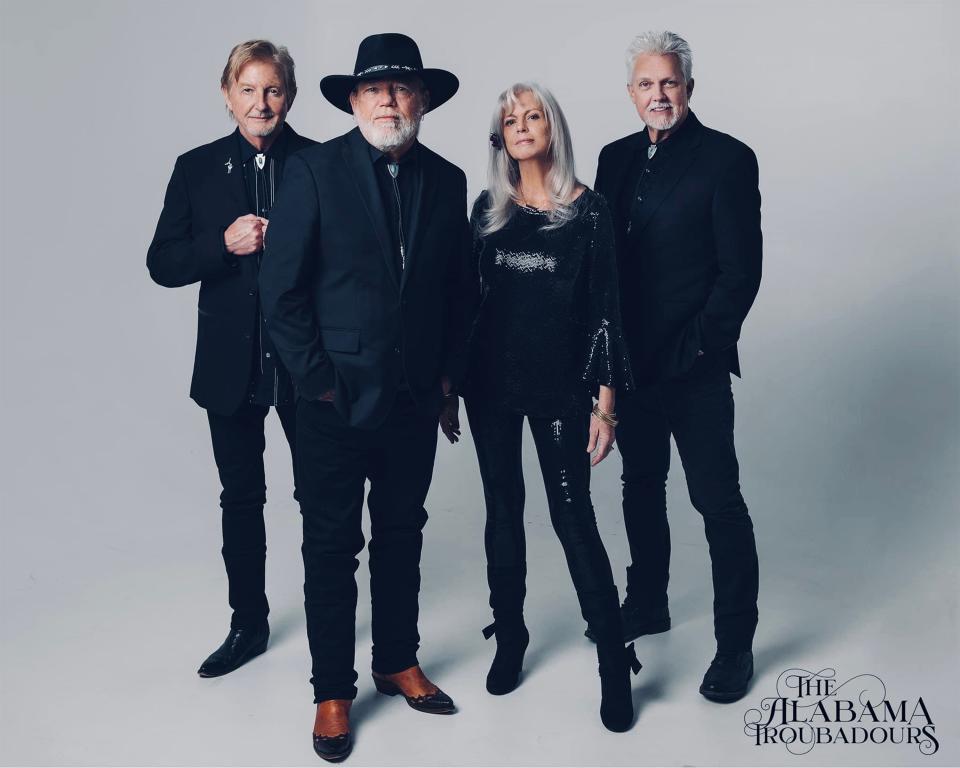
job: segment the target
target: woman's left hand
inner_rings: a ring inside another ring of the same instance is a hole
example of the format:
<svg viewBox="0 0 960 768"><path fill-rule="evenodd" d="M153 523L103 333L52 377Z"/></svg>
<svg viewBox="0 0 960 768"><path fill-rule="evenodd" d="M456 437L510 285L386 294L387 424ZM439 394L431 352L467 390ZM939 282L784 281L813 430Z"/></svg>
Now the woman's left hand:
<svg viewBox="0 0 960 768"><path fill-rule="evenodd" d="M594 454L590 466L596 466L612 451L615 440L615 428L602 421L596 416L591 413L589 429L589 442L587 448L587 453Z"/></svg>

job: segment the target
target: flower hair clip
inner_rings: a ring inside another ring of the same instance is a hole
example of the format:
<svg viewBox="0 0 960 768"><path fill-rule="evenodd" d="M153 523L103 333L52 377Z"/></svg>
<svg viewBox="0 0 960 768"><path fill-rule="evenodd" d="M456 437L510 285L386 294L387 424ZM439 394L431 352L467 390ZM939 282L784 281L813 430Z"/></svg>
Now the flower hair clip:
<svg viewBox="0 0 960 768"><path fill-rule="evenodd" d="M501 150L503 147L499 134L494 132L489 134L489 141L491 146L496 150Z"/></svg>

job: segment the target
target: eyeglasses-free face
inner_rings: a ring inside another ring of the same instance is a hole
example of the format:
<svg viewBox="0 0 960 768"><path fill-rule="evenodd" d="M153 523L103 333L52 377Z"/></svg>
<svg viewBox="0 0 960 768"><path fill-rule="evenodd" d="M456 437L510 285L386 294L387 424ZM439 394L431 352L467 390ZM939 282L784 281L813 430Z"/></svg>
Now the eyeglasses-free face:
<svg viewBox="0 0 960 768"><path fill-rule="evenodd" d="M642 54L636 59L631 80L627 86L628 94L644 124L658 131L668 131L678 125L685 117L689 108L689 99L693 89L693 81L685 82L678 58L674 55Z"/></svg>
<svg viewBox="0 0 960 768"><path fill-rule="evenodd" d="M516 98L512 111L502 117L502 129L505 147L511 158L518 161L547 156L548 152L551 132L541 105L530 92L521 92Z"/></svg>
<svg viewBox="0 0 960 768"><path fill-rule="evenodd" d="M236 80L229 88L222 91L227 106L237 122L242 135L254 146L259 146L259 140L274 134L282 127L289 106L280 71L273 63L262 61L251 61L241 69Z"/></svg>

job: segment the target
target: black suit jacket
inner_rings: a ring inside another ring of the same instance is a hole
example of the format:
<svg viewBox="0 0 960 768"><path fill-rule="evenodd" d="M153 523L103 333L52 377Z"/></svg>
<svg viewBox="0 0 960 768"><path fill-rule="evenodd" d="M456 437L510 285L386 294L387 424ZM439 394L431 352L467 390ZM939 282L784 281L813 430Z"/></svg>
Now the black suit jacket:
<svg viewBox="0 0 960 768"><path fill-rule="evenodd" d="M691 111L679 130L665 141L664 152L655 185L629 222L618 203L626 185L632 190L638 179L627 178L638 152L647 151L646 129L605 146L600 154L595 189L606 197L615 218L624 328L637 382L661 381L690 371L699 354L721 356L730 371L740 376L737 344L743 322L757 294L761 276L762 244L757 160L751 149L734 138L703 126Z"/></svg>
<svg viewBox="0 0 960 768"><path fill-rule="evenodd" d="M167 190L154 237L147 254L147 266L154 282L167 287L177 287L200 282L196 352L190 395L200 406L221 414L232 414L245 398L250 381L254 339L257 332L257 260L255 256L225 260L223 234L236 218L251 213L238 152L237 132L178 156ZM317 143L297 134L290 125L284 125L288 165L294 152Z"/></svg>
<svg viewBox="0 0 960 768"><path fill-rule="evenodd" d="M387 221L366 140L356 128L345 135L300 153L287 164L277 205L273 208L260 277L262 303L270 334L301 396L313 400L334 389L334 406L352 426L373 429L385 420L396 397L398 359L415 402L433 407L439 403L441 374L459 378L463 368L464 315L461 304L470 246L469 226L466 217L466 181L463 171L421 145L419 152L422 177L419 215L410 228L405 267L401 276L391 244Z"/></svg>

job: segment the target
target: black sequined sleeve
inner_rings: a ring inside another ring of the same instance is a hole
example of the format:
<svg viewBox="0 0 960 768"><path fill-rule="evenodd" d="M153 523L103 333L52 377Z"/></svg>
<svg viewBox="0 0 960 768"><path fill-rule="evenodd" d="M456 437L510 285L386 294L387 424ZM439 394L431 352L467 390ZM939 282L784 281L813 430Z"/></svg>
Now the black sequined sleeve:
<svg viewBox="0 0 960 768"><path fill-rule="evenodd" d="M484 189L473 204L470 216L470 224L472 235L472 265L475 271L478 282L477 284L479 289L479 258L482 247L482 241L479 230L482 222L482 218L487 206L487 193Z"/></svg>
<svg viewBox="0 0 960 768"><path fill-rule="evenodd" d="M613 224L609 209L603 198L598 195L590 215L593 220L593 231L587 254L588 280L588 355L583 378L595 387L602 384L622 391L634 388L633 380L621 322L616 254Z"/></svg>
<svg viewBox="0 0 960 768"><path fill-rule="evenodd" d="M470 226L472 238L470 261L472 284L472 289L470 297L472 312L471 316L475 320L480 305L482 284L481 285L480 259L483 248L483 239L480 233L483 215L487 206L487 193L484 189L474 203L470 215Z"/></svg>

